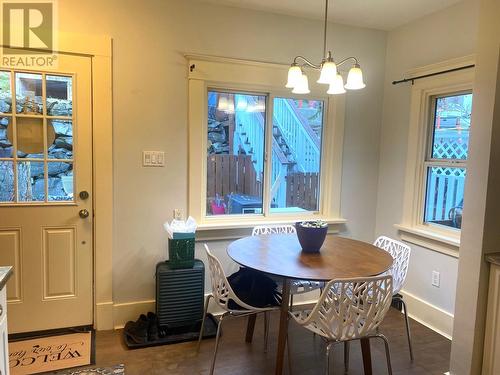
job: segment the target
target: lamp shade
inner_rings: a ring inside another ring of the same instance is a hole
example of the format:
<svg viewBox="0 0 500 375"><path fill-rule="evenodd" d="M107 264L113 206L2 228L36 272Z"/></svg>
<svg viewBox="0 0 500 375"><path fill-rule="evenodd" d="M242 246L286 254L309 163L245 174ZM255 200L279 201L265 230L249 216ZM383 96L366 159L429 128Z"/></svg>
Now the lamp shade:
<svg viewBox="0 0 500 375"><path fill-rule="evenodd" d="M332 84L336 78L337 73L337 69L336 64L332 61L326 61L322 64L320 76L317 82L317 83L324 84Z"/></svg>
<svg viewBox="0 0 500 375"><path fill-rule="evenodd" d="M348 74L347 81L345 88L351 90L358 90L363 88L367 85L363 82L363 75L359 65L355 64L353 68L351 68Z"/></svg>
<svg viewBox="0 0 500 375"><path fill-rule="evenodd" d="M303 74L302 74L299 81L297 85L293 88L292 93L297 94L306 94L310 93L309 87L308 84L308 79L307 75Z"/></svg>
<svg viewBox="0 0 500 375"><path fill-rule="evenodd" d="M294 88L298 85L302 75L302 71L300 67L296 65L291 65L288 72L288 78L287 83L285 87L288 88Z"/></svg>
<svg viewBox="0 0 500 375"><path fill-rule="evenodd" d="M226 111L228 108L228 101L227 97L220 94L219 95L219 99L217 109L220 111Z"/></svg>
<svg viewBox="0 0 500 375"><path fill-rule="evenodd" d="M333 95L338 94L344 94L346 91L344 87L343 77L339 74L338 73L335 77L334 81L330 84L327 94Z"/></svg>

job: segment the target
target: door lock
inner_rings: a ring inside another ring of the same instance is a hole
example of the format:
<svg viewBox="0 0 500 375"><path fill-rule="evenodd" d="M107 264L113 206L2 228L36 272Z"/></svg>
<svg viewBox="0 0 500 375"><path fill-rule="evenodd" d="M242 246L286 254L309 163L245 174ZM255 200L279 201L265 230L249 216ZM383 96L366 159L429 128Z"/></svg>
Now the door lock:
<svg viewBox="0 0 500 375"><path fill-rule="evenodd" d="M83 209L79 211L79 214L80 218L84 219L88 217L89 217L90 214L88 210L87 209Z"/></svg>
<svg viewBox="0 0 500 375"><path fill-rule="evenodd" d="M86 191L81 191L79 194L80 199L85 200L89 198L89 193Z"/></svg>

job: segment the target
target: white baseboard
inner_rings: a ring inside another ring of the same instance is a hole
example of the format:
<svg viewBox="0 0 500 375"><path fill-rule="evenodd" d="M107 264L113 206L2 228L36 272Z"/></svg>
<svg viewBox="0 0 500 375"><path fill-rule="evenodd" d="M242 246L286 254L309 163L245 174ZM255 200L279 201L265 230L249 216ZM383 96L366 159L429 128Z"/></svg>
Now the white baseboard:
<svg viewBox="0 0 500 375"><path fill-rule="evenodd" d="M110 330L114 328L113 321L113 313L114 305L112 301L107 302L102 302L96 303L95 318L95 329L100 330Z"/></svg>
<svg viewBox="0 0 500 375"><path fill-rule="evenodd" d="M408 307L409 316L413 319L445 337L451 340L452 336L453 322L453 315L435 306L408 292L402 291L401 292ZM155 311L155 300L146 300L140 301L114 304L112 307L113 325L106 319L96 327L98 330L115 328L113 329L122 329L128 320L136 321L140 314L144 314L150 311ZM316 303L316 299L299 300L297 297L297 301L293 304L299 306L312 304ZM213 315L218 315L223 312L214 305L212 301L209 310ZM107 304L101 308L108 310L111 307Z"/></svg>
<svg viewBox="0 0 500 375"><path fill-rule="evenodd" d="M113 305L113 323L114 329L120 329L124 327L127 322L131 320L136 321L141 314L145 314L150 311L153 312L155 311L155 300L148 300L144 301L140 301L124 303L118 303Z"/></svg>
<svg viewBox="0 0 500 375"><path fill-rule="evenodd" d="M450 340L452 339L453 323L454 315L435 306L414 295L403 290L401 292L408 307L408 313L411 318L440 334Z"/></svg>
<svg viewBox="0 0 500 375"><path fill-rule="evenodd" d="M118 303L113 305L113 323L112 327L115 329L120 329L124 327L127 321L136 321L141 314L145 314L149 311L155 312L155 300L147 300L143 301L123 303ZM214 303L213 305L213 298L209 307L209 312L215 315L222 314L222 311ZM307 305L316 303L316 299L299 301L293 304L296 306ZM101 330L98 326L97 330ZM110 328L102 328L105 329L112 329Z"/></svg>

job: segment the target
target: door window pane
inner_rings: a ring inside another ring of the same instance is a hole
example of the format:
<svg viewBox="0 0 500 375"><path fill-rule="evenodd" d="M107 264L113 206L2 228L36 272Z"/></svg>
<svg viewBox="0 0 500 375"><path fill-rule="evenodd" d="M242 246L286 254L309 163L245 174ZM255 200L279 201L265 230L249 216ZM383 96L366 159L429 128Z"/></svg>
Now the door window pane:
<svg viewBox="0 0 500 375"><path fill-rule="evenodd" d="M73 159L73 129L71 120L58 120L49 120L47 131L48 138L47 142L48 146L48 159Z"/></svg>
<svg viewBox="0 0 500 375"><path fill-rule="evenodd" d="M49 162L48 165L49 176L48 181L48 201L69 201L73 199L73 167L72 163Z"/></svg>
<svg viewBox="0 0 500 375"><path fill-rule="evenodd" d="M319 191L321 156L321 142L323 125L324 103L318 100L299 100L287 98L274 98L273 111L272 167L271 184L271 212L319 211Z"/></svg>
<svg viewBox="0 0 500 375"><path fill-rule="evenodd" d="M427 223L443 225L460 229L462 221L462 216L466 170L465 168L445 167L428 167L427 186L424 221Z"/></svg>
<svg viewBox="0 0 500 375"><path fill-rule="evenodd" d="M72 78L64 76L50 76L46 76L47 115L52 116L72 116Z"/></svg>
<svg viewBox="0 0 500 375"><path fill-rule="evenodd" d="M11 83L10 78L11 76L10 72L0 71L0 113L12 113L12 104Z"/></svg>
<svg viewBox="0 0 500 375"><path fill-rule="evenodd" d="M43 113L42 96L42 74L20 73L15 73L16 81L16 112L21 114L40 115Z"/></svg>
<svg viewBox="0 0 500 375"><path fill-rule="evenodd" d="M45 201L45 190L44 167L44 162L23 161L18 163L17 171L18 175L18 200L21 202L28 202Z"/></svg>
<svg viewBox="0 0 500 375"><path fill-rule="evenodd" d="M13 153L12 132L12 126L10 117L0 117L0 158L8 158L12 157Z"/></svg>
<svg viewBox="0 0 500 375"><path fill-rule="evenodd" d="M468 155L469 134L471 122L472 93L435 98L435 112L433 128L432 151L432 159L457 159L466 160Z"/></svg>
<svg viewBox="0 0 500 375"><path fill-rule="evenodd" d="M11 161L0 161L0 202L14 202L14 183L13 162Z"/></svg>
<svg viewBox="0 0 500 375"><path fill-rule="evenodd" d="M44 155L43 121L41 118L21 117L17 119L16 129L17 127L17 143L18 157L25 158L39 158L43 159ZM49 138L54 138L54 132L52 131L47 133Z"/></svg>
<svg viewBox="0 0 500 375"><path fill-rule="evenodd" d="M266 96L241 93L236 93L210 90L208 94L208 123L207 146L207 188L206 197L207 207L206 211L208 215L241 214L262 214L262 195L263 189L266 104Z"/></svg>

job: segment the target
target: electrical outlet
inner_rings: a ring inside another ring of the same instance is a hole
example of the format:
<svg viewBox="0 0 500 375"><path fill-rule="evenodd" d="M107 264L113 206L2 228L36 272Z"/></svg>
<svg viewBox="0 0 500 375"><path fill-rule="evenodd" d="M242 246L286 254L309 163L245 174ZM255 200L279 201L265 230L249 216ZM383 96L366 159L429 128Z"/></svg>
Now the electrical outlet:
<svg viewBox="0 0 500 375"><path fill-rule="evenodd" d="M440 272L436 271L432 271L432 285L436 287L440 287Z"/></svg>

